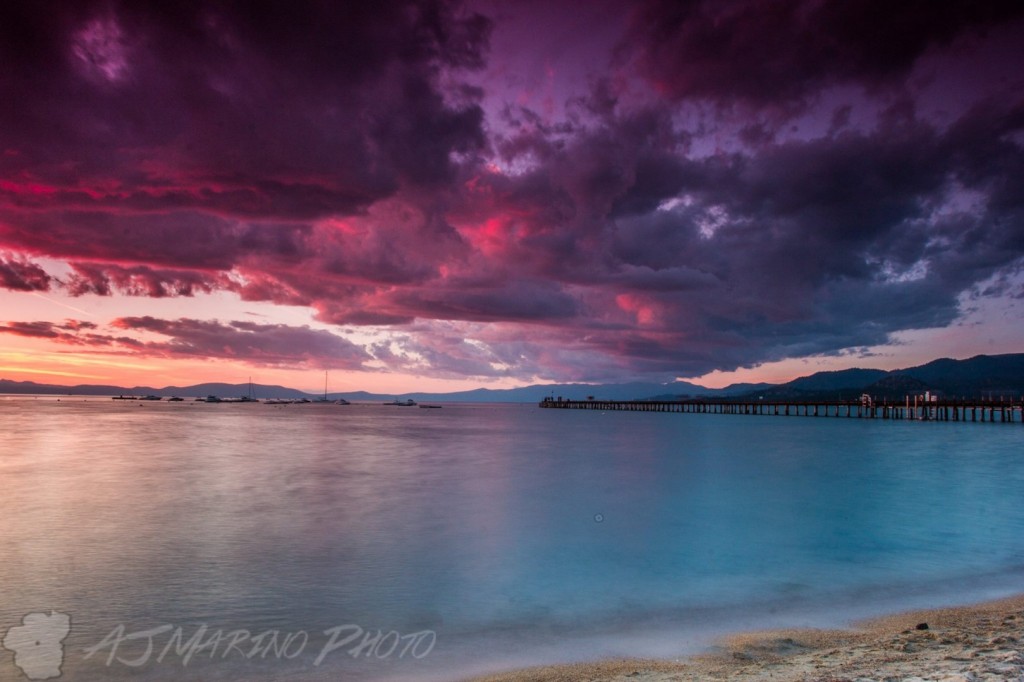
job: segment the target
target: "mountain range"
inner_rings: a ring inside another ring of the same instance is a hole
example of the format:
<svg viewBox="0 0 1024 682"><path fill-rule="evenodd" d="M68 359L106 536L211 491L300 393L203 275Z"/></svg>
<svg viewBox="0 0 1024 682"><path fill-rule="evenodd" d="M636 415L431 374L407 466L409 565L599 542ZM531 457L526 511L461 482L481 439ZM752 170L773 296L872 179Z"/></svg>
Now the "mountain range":
<svg viewBox="0 0 1024 682"><path fill-rule="evenodd" d="M908 395L919 394L928 391L952 398L1019 397L1024 394L1024 353L987 356L981 355L964 360L940 359L915 367L888 371L873 369L852 369L829 372L821 372L758 391L756 397L771 400L793 399L797 400L850 399L866 393L877 399L900 399ZM740 396L746 398L755 397L752 392Z"/></svg>
<svg viewBox="0 0 1024 682"><path fill-rule="evenodd" d="M549 396L583 400L590 396L607 400L673 400L682 398L792 400L848 399L867 393L877 398L901 399L906 395L931 391L954 397L1018 397L1024 394L1024 353L999 355L980 355L965 360L939 359L920 366L890 371L860 368L814 373L783 384L737 384L715 389L683 381L669 383L571 384L541 384L509 389L479 389L446 393L419 392L399 394L385 394L362 391L328 393L330 399L344 398L351 401L372 401L410 398L417 401L479 402L537 402ZM44 395L141 396L145 395L193 397L212 395L228 397L249 395L250 384L209 383L168 387L93 385L64 386L0 379L0 394ZM258 398L313 398L319 396L283 386L252 384L252 394Z"/></svg>

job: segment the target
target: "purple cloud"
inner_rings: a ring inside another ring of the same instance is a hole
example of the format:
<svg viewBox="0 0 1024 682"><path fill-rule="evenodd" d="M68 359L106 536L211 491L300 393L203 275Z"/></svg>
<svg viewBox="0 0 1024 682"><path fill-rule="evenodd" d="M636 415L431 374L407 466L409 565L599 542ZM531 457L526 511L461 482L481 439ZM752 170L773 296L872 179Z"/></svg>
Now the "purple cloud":
<svg viewBox="0 0 1024 682"><path fill-rule="evenodd" d="M305 307L327 325L389 327L391 341L365 350L328 331L271 324L122 317L112 325L126 334L10 324L5 332L172 357L214 357L285 366L365 367L372 357L393 369L446 376L589 379L670 378L888 342L897 331L950 325L961 315L963 298L1014 292L1024 259L1024 108L1018 76L1024 13L1018 3L822 3L797 0L739 3L649 1L602 6L619 29L617 41L540 41L531 59L549 71L517 78L515 46L498 40L502 17L486 18L470 4L409 0L370 5L296 3L283 10L231 2L182 8L156 3L47 3L0 9L0 97L17 105L0 109L0 286L15 291L57 290L76 296L194 296L223 290L244 300ZM523 7L524 15L569 22L573 12ZM516 85L545 83L557 107ZM71 272L56 279L38 263L62 260ZM574 82L570 92L550 84Z"/></svg>
<svg viewBox="0 0 1024 682"><path fill-rule="evenodd" d="M15 291L46 291L50 288L52 279L42 267L23 258L0 255L0 287Z"/></svg>

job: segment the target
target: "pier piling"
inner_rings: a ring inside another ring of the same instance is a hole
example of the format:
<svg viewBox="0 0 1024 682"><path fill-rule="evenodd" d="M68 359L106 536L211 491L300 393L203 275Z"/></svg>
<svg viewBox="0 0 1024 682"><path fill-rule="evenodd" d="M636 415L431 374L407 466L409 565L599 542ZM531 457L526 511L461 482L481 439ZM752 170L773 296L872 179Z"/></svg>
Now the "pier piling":
<svg viewBox="0 0 1024 682"><path fill-rule="evenodd" d="M578 409L604 411L629 411L761 416L792 416L835 417L887 420L912 420L930 422L1016 423L1024 423L1024 401L1012 403L977 400L933 400L921 402L907 398L902 404L871 401L731 401L690 399L674 401L644 401L572 400L560 398L544 398L538 406L547 409Z"/></svg>

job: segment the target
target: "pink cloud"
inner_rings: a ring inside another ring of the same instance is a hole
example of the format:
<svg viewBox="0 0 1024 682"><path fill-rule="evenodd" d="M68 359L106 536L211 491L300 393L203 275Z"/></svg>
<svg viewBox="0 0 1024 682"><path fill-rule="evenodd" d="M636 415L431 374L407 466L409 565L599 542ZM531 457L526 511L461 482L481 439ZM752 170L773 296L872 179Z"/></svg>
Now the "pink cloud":
<svg viewBox="0 0 1024 682"><path fill-rule="evenodd" d="M364 349L339 335L326 331L280 324L263 324L241 321L227 323L189 319L165 320L146 316L117 318L109 323L112 328L135 332L148 332L167 337L165 341L144 342L141 348L141 353L171 357L215 358L237 360L259 366L273 366L360 369L371 357Z"/></svg>
<svg viewBox="0 0 1024 682"><path fill-rule="evenodd" d="M0 287L16 291L48 291L52 282L52 277L45 272L40 266L21 257L9 255L5 256L0 252Z"/></svg>
<svg viewBox="0 0 1024 682"><path fill-rule="evenodd" d="M271 365L363 367L373 357L398 369L448 375L591 378L693 375L778 359L886 343L896 331L951 325L966 294L988 295L986 282L1015 278L1024 257L1024 102L1015 88L988 89L940 125L921 114L918 67L938 54L959 65L962 54L982 54L985 28L1020 37L1020 6L954 2L932 13L875 2L824 4L797 0L731 4L642 1L628 23L615 2L585 12L588 22L621 22L579 37L580 52L560 38L579 12L558 6L521 9L513 34L525 42L538 18L545 18L545 53L535 61L559 67L513 86L516 44L488 52L492 21L456 3L398 0L360 9L350 3L180 9L131 2L114 7L88 0L73 7L31 8L0 27L0 58L5 66L0 123L5 135L0 174L0 286L17 291L59 290L77 296L171 297L231 292L242 300L308 308L323 324L389 327L394 342L363 349L330 332L286 325L119 317L110 336L101 329L9 324L5 332L161 357L232 358ZM515 93L541 85L543 113L515 103ZM505 86L472 75L491 58ZM37 263L67 262L71 274L57 279ZM569 73L580 81L560 92Z"/></svg>
<svg viewBox="0 0 1024 682"><path fill-rule="evenodd" d="M122 333L107 334L99 332L100 326L91 322L68 320L60 324L46 321L24 322L15 321L0 325L0 332L24 337L45 339L66 345L91 347L96 350L147 357L233 360L256 366L363 370L372 356L360 346L337 334L304 326L291 326L280 324L260 324L244 321L225 322L188 319L164 320L148 316L115 318L105 327ZM163 340L145 340L139 334L161 336Z"/></svg>
<svg viewBox="0 0 1024 682"><path fill-rule="evenodd" d="M124 295L157 298L172 296L192 296L197 293L210 293L218 289L235 289L235 283L224 274L195 271L156 269L141 264L128 267L110 264L71 262L73 272L61 285L72 296L91 294L109 296L115 291Z"/></svg>

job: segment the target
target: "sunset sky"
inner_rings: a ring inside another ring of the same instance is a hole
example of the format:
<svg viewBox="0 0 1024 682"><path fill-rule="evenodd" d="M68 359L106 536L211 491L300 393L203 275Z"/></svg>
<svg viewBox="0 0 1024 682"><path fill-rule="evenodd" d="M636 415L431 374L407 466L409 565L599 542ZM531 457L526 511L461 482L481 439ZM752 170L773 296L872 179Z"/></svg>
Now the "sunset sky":
<svg viewBox="0 0 1024 682"><path fill-rule="evenodd" d="M1024 351L1024 8L1020 1L767 0L746 2L558 1L205 3L13 0L0 7L0 378L63 384L180 385L210 381L277 383L317 391L329 369L332 390L455 390L558 381L782 381L825 368L909 366L935 358Z"/></svg>

